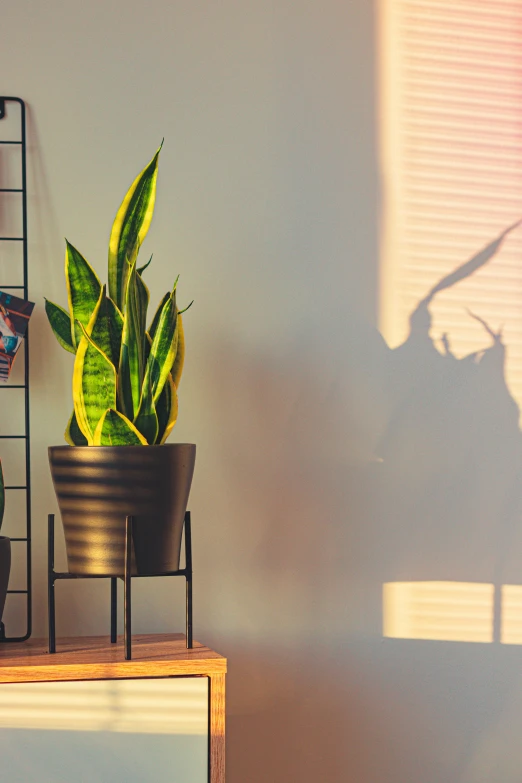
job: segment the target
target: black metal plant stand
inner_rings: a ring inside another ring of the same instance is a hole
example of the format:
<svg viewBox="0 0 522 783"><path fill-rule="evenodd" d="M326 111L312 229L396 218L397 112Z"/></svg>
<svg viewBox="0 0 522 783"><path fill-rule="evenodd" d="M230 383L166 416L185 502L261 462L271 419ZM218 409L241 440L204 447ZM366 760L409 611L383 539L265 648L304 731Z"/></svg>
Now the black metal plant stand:
<svg viewBox="0 0 522 783"><path fill-rule="evenodd" d="M186 580L186 645L189 650L193 647L192 572L191 525L190 512L186 511L184 520L185 568L160 574L148 574L140 575L131 573L131 566L133 535L133 516L126 516L126 524L124 574L118 576L73 574L66 572L55 572L54 567L54 522L55 518L54 514L48 514L48 612L49 634L49 653L56 653L55 599L55 582L59 580L76 579L109 578L111 582L110 600L111 604L111 643L117 643L117 578L124 579L124 634L125 660L131 660L132 654L131 584L133 578L144 576L184 576Z"/></svg>
<svg viewBox="0 0 522 783"><path fill-rule="evenodd" d="M10 539L12 543L16 543L26 547L26 589L7 590L7 594L21 594L26 596L26 631L24 635L15 637L6 635L4 624L0 622L0 642L24 642L31 636L32 620L31 543L31 487L30 464L30 418L29 395L29 328L24 339L24 382L20 384L1 384L0 389L24 389L25 401L24 432L16 435L0 435L0 439L21 439L25 441L25 482L21 485L5 485L5 491L15 490L25 492L26 502L26 522L24 535ZM20 138L13 140L0 140L0 145L13 145L21 149L21 180L19 188L0 187L0 194L17 194L21 199L22 232L19 236L0 237L0 242L21 243L23 256L23 285L0 285L1 290L18 290L23 292L23 299L28 300L28 246L27 223L27 188L26 165L26 126L24 101L16 97L0 96L0 121L5 118L8 103L17 103L20 107Z"/></svg>

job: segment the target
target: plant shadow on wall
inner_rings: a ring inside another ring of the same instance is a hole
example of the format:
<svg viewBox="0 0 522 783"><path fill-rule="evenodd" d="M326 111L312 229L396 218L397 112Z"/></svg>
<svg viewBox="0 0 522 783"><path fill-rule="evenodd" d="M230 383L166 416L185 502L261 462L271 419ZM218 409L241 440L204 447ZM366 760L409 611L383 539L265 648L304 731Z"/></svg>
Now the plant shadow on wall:
<svg viewBox="0 0 522 783"><path fill-rule="evenodd" d="M432 289L411 314L409 338L392 351L377 330L344 315L343 350L327 344L339 325L319 317L280 361L243 355L228 345L214 365L212 389L225 403L221 462L215 484L228 488L220 503L226 513L243 520L229 555L236 580L229 598L242 622L235 635L230 671L229 766L231 783L299 780L303 783L353 781L360 783L448 782L487 783L478 761L490 734L502 723L506 699L519 716L522 710L511 681L517 664L490 658L493 653L510 651L499 645L450 645L453 665L443 668L440 643L382 640L382 587L385 582L429 580L502 584L520 584L522 556L522 445L518 407L508 389L504 370L506 351L501 330L482 319L479 305L468 303L471 321L484 331L484 349L459 359L452 353L451 335L432 336L430 306L437 294L490 264L515 225ZM411 666L404 664L404 645L417 645ZM519 782L498 759L505 783ZM439 760L437 747L453 749L450 757Z"/></svg>

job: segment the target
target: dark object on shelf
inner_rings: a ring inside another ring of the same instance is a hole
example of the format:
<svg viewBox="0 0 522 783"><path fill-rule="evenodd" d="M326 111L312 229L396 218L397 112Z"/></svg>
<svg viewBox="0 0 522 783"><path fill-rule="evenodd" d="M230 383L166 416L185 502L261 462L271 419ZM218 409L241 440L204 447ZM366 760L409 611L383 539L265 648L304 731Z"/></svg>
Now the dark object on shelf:
<svg viewBox="0 0 522 783"><path fill-rule="evenodd" d="M124 580L124 632L125 660L131 660L132 656L131 603L131 579L141 575L131 573L133 540L134 535L135 521L132 516L126 516L125 523L124 568L123 573L118 575L108 574L74 574L54 571L54 514L49 514L48 519L48 613L49 635L49 653L56 653L55 598L55 580L91 578L111 578L111 643L117 643L117 580L118 576ZM184 576L186 580L186 647L191 650L193 646L192 576L191 521L190 512L186 510L184 519L185 568L159 574L147 574L147 576Z"/></svg>
<svg viewBox="0 0 522 783"><path fill-rule="evenodd" d="M0 536L0 622L1 624L5 604L11 565L11 544L10 539L4 536Z"/></svg>
<svg viewBox="0 0 522 783"><path fill-rule="evenodd" d="M158 575L178 571L183 524L194 468L196 448L194 444L168 444L159 446L58 446L49 448L49 459L54 486L62 518L65 537L69 572L78 575L120 576L124 573L125 549L125 516L133 516L133 536L132 567L133 575Z"/></svg>
<svg viewBox="0 0 522 783"><path fill-rule="evenodd" d="M0 622L0 642L24 642L31 636L32 624L32 587L31 564L31 484L30 461L30 417L29 394L29 335L27 330L24 342L24 382L20 384L0 383L0 389L4 390L11 389L24 390L24 433L12 435L0 435L0 439L17 440L25 440L25 481L20 485L5 485L5 491L17 490L25 493L25 529L22 535L12 538L10 543L26 547L25 567L26 577L25 589L7 590L7 595L14 594L26 595L26 631L24 635L15 637L6 635L4 627ZM3 187L0 181L0 194L6 194L6 198L20 200L22 230L18 236L0 236L0 242L21 243L22 253L23 285L0 284L0 288L8 292L17 290L23 292L19 295L24 299L28 300L28 255L27 210L26 151L26 135L25 104L20 98L14 97L0 96L0 122L7 116L9 104L18 104L20 113L20 137L14 140L0 140L0 145L19 147L21 154L21 175L19 187ZM10 394L17 394L20 392L10 392Z"/></svg>

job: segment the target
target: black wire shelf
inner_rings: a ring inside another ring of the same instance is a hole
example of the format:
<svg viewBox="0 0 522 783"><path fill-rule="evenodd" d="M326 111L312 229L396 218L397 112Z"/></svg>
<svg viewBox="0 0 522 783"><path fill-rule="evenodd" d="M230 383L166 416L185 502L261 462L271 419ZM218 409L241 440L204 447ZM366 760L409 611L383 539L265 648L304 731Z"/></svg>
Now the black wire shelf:
<svg viewBox="0 0 522 783"><path fill-rule="evenodd" d="M67 572L56 572L54 568L55 550L55 514L48 514L48 609L49 653L56 654L56 628L55 583L62 580L91 579L110 579L110 637L113 644L117 643L117 580L122 579L124 583L124 644L126 660L132 660L132 580L138 578L180 576L186 579L186 647L190 650L193 646L193 579L192 556L191 517L190 511L185 511L183 533L185 556L185 567L174 571L148 574L133 574L131 570L133 543L133 517L127 515L125 525L125 546L124 573L120 575L88 574L74 574Z"/></svg>
<svg viewBox="0 0 522 783"><path fill-rule="evenodd" d="M8 589L7 595L26 595L26 630L22 636L10 636L3 623L0 623L0 643L26 641L32 634L32 590L31 519L30 423L30 422L29 377L29 327L24 338L24 382L15 384L0 384L0 390L13 389L24 389L24 434L0 435L1 440L25 440L25 483L20 485L16 484L5 486L6 491L25 491L25 534L11 538L11 542L19 543L26 546L25 570L26 574L26 588L17 590ZM13 140L0 140L0 146L17 146L21 148L20 163L21 187L0 187L0 193L20 193L22 226L21 236L0 237L0 242L18 242L22 243L23 267L23 285L0 285L0 290L19 290L23 292L23 299L28 300L28 243L27 220L27 178L26 155L27 150L26 129L26 110L24 101L18 97L0 96L0 136L1 134L1 122L6 116L10 108L18 107L20 120L19 137Z"/></svg>

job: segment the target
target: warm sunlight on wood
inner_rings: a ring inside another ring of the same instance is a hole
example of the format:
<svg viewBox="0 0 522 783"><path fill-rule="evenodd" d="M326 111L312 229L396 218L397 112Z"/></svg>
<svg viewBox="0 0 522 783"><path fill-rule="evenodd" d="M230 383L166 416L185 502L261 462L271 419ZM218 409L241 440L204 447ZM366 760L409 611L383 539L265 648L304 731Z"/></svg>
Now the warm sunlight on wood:
<svg viewBox="0 0 522 783"><path fill-rule="evenodd" d="M383 584L383 636L393 638L454 641L459 642L480 642L485 643L493 641L494 596L494 586L490 584L457 582L398 582Z"/></svg>
<svg viewBox="0 0 522 783"><path fill-rule="evenodd" d="M381 254L380 329L392 348L403 342L407 335L409 315L438 280L458 267L522 216L522 3L512 0L500 3L476 0L381 0L379 15L381 47L380 109L383 215ZM491 345L485 329L465 311L469 307L495 330L502 328L507 352L506 380L513 396L522 406L522 229L518 228L507 239L497 255L473 275L436 295L430 306L433 319L431 336L440 350L442 335L447 333L451 350L458 358Z"/></svg>

